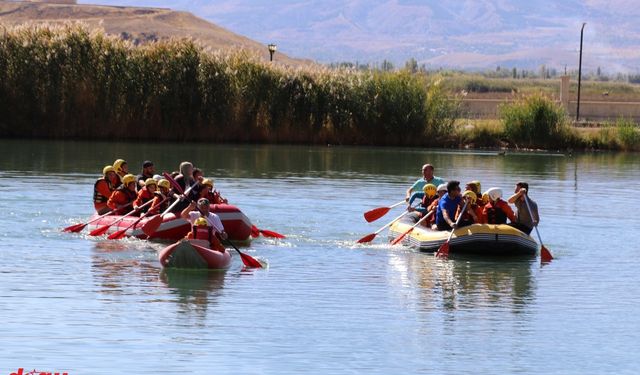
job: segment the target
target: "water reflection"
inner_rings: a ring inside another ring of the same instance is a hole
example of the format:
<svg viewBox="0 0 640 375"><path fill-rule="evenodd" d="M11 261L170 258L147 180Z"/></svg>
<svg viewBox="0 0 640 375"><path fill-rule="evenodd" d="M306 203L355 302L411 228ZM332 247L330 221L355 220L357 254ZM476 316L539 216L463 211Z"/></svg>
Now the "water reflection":
<svg viewBox="0 0 640 375"><path fill-rule="evenodd" d="M160 273L159 277L163 284L169 288L171 294L177 297L176 301L179 307L179 313L188 314L192 314L203 319L207 316L207 310L216 304L217 297L221 296L225 278L226 271L214 270L193 270L163 269Z"/></svg>
<svg viewBox="0 0 640 375"><path fill-rule="evenodd" d="M442 261L429 254L414 253L409 256L400 253L390 258L397 279L403 283L404 290L412 290L416 295L409 298L417 303L417 309L424 310L443 309L448 310L469 309L508 310L514 313L521 313L535 300L535 281L532 270L537 264L535 259L523 259L519 258L495 260L495 259L460 257L446 261Z"/></svg>
<svg viewBox="0 0 640 375"><path fill-rule="evenodd" d="M143 290L143 286L155 283L157 279L158 267L151 262L147 260L143 253L124 242L116 241L102 241L95 243L94 249L94 253L91 258L91 273L98 290L101 294L114 296L119 295L149 294L151 292Z"/></svg>

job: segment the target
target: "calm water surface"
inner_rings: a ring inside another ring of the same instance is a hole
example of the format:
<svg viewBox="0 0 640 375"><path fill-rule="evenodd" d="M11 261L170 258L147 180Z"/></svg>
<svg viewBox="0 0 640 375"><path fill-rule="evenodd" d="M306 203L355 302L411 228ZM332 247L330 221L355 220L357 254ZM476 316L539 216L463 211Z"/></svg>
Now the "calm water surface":
<svg viewBox="0 0 640 375"><path fill-rule="evenodd" d="M638 246L640 159L634 154L559 155L467 153L405 149L277 147L273 146L165 145L74 142L0 141L0 348L0 375L22 368L83 374L231 373L238 374L410 374L445 373L636 374L640 369L640 287ZM174 170L181 160L191 160L216 180L216 186L260 227L287 234L287 240L258 239L245 251L270 263L266 270L242 271L238 256L228 272L163 273L155 255L164 244L132 240L114 241L58 232L60 228L87 218L92 212L91 198L93 182L103 166L120 157L127 159L136 173L143 159L154 160L159 170ZM431 255L386 245L382 233L370 246L354 246L354 241L390 221L399 210L370 225L361 218L364 210L399 201L426 161L437 166L436 175L466 181L480 178L484 189L496 185L510 192L516 179L528 180L542 215L540 230L546 245L557 259L542 268L537 260L490 262L477 259L437 260Z"/></svg>

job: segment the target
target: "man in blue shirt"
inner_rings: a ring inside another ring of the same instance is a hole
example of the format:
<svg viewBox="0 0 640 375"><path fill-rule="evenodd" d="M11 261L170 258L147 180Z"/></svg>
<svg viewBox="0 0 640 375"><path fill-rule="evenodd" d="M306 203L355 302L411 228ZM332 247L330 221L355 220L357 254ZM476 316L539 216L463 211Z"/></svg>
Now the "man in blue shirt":
<svg viewBox="0 0 640 375"><path fill-rule="evenodd" d="M439 177L434 176L434 167L430 164L425 164L422 168L422 172L423 178L417 180L407 191L405 200L408 201L413 192L422 192L425 185L428 184L432 184L438 186L444 183L444 180Z"/></svg>
<svg viewBox="0 0 640 375"><path fill-rule="evenodd" d="M456 228L455 220L455 216L457 209L461 202L461 199L459 181L450 181L447 185L447 193L439 200L436 216L436 221L437 229L441 231L446 230L451 230Z"/></svg>

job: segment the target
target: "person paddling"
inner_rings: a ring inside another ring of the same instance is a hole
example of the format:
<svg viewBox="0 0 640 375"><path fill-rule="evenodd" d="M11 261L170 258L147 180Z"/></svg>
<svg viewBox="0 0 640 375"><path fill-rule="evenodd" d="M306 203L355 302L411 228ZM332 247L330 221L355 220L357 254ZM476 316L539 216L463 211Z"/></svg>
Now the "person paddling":
<svg viewBox="0 0 640 375"><path fill-rule="evenodd" d="M484 223L483 207L478 206L477 201L477 196L472 190L468 190L463 193L463 199L466 203L466 208L465 212L461 212L462 207L458 207L456 214L456 221L462 214L458 227L462 227L467 226L473 224L480 224Z"/></svg>
<svg viewBox="0 0 640 375"><path fill-rule="evenodd" d="M198 217L194 222L192 226L192 230L188 233L187 237L193 244L203 246L223 252L226 251L224 247L218 239L215 234L213 227L208 224L207 220L203 217Z"/></svg>
<svg viewBox="0 0 640 375"><path fill-rule="evenodd" d="M113 167L119 179L119 181L116 187L118 187L122 182L122 178L129 173L128 170L128 163L123 159L118 159L113 163Z"/></svg>
<svg viewBox="0 0 640 375"><path fill-rule="evenodd" d="M422 178L418 179L407 191L405 200L408 202L411 195L415 192L421 192L426 184L432 184L436 186L445 183L444 180L439 177L434 176L434 167L430 164L424 164L422 167Z"/></svg>
<svg viewBox="0 0 640 375"><path fill-rule="evenodd" d="M528 196L529 186L527 182L518 182L515 187L514 195L513 195L508 199L508 203L516 204L516 211L515 215L516 219L511 225L529 235L533 229L539 223L538 204ZM532 212L530 213L525 200L528 200L529 206Z"/></svg>
<svg viewBox="0 0 640 375"><path fill-rule="evenodd" d="M218 215L210 212L210 203L208 199L204 198L199 198L197 203L191 202L181 213L181 217L190 221L192 226L198 218L202 217L206 219L209 226L214 230L214 234L218 233L222 239L226 240L228 236Z"/></svg>
<svg viewBox="0 0 640 375"><path fill-rule="evenodd" d="M108 207L114 210L118 209L115 214L122 215L129 213L132 209L131 205L137 197L136 190L136 177L130 173L122 177L122 183L111 195L107 203Z"/></svg>
<svg viewBox="0 0 640 375"><path fill-rule="evenodd" d="M109 198L119 182L118 178L113 167L109 165L103 168L103 177L97 180L94 185L94 192L93 197L94 207L97 213L101 215L111 211L107 204Z"/></svg>
<svg viewBox="0 0 640 375"><path fill-rule="evenodd" d="M164 199L171 194L170 187L170 182L165 179L160 179L157 184L159 189L154 192L154 201L151 205L152 209L150 209L152 214L156 214L164 211L168 208L172 201L172 199Z"/></svg>
<svg viewBox="0 0 640 375"><path fill-rule="evenodd" d="M213 188L215 188L213 180L206 178L201 181L202 187L200 191L200 197L207 198L213 204L227 204L228 200L222 196L218 191Z"/></svg>
<svg viewBox="0 0 640 375"><path fill-rule="evenodd" d="M157 189L157 184L156 180L152 178L148 178L145 182L145 186L137 192L137 197L134 202L133 205L134 208L137 209L155 198L155 193ZM149 210L149 206L144 206L146 207L140 208L140 213L145 213Z"/></svg>
<svg viewBox="0 0 640 375"><path fill-rule="evenodd" d="M446 230L448 231L457 228L455 221L455 215L459 205L460 205L461 201L459 181L454 181L447 182L447 193L441 198L439 200L436 216L436 220L437 230L443 231Z"/></svg>
<svg viewBox="0 0 640 375"><path fill-rule="evenodd" d="M489 201L483 208L483 214L488 224L506 224L508 218L511 222L515 222L516 220L514 213L508 203L501 199L502 197L502 189L494 187L486 191Z"/></svg>

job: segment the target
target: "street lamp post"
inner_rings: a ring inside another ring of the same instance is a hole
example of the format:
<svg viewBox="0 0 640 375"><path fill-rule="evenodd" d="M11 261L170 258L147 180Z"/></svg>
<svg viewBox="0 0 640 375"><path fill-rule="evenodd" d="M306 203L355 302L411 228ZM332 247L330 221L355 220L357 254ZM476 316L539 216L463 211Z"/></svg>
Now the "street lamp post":
<svg viewBox="0 0 640 375"><path fill-rule="evenodd" d="M270 43L272 44L268 44L268 47L267 45L270 55L270 61L273 61L273 56L277 49L277 48L276 44Z"/></svg>
<svg viewBox="0 0 640 375"><path fill-rule="evenodd" d="M583 37L583 33L586 23L583 23L581 30L580 46L579 59L578 85L577 100L576 121L576 123L579 119L580 107L581 83L581 75L582 59Z"/></svg>

